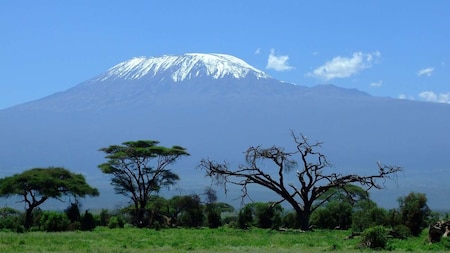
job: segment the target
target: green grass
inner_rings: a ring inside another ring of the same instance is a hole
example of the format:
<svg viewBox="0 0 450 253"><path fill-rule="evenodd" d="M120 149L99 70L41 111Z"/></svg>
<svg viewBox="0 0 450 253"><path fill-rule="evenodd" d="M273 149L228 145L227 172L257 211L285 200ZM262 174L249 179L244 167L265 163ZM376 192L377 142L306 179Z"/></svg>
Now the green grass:
<svg viewBox="0 0 450 253"><path fill-rule="evenodd" d="M132 228L118 229L98 228L92 232L64 232L58 233L32 232L21 234L10 232L0 232L0 252L4 253L15 252L69 252L98 253L118 253L125 252L129 253L148 252L381 252L358 248L359 238L348 240L344 239L351 233L347 231L327 231L327 230L303 233L299 232L282 232L259 229L243 230L225 228L213 229L168 229L157 231L150 229L140 229ZM429 245L426 241L426 232L421 237L404 240L390 240L388 244L389 252L445 252L445 246L450 244L450 240L439 244Z"/></svg>

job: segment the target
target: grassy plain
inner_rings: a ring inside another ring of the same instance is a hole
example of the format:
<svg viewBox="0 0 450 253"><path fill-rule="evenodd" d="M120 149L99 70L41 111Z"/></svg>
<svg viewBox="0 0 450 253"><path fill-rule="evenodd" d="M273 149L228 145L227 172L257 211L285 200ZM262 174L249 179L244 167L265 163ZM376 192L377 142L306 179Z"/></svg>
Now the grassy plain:
<svg viewBox="0 0 450 253"><path fill-rule="evenodd" d="M59 233L31 232L20 234L9 232L0 232L0 252L4 253L29 252L72 252L95 253L118 253L163 252L383 252L359 248L359 238L345 239L350 233L349 231L330 231L326 230L302 233L298 232L282 232L259 229L243 230L225 228L213 229L167 229L161 230L128 228L122 229L111 229L101 227L92 232L63 232ZM427 245L425 232L421 237L404 240L391 240L388 244L388 252L445 252L450 249L448 241L439 244Z"/></svg>

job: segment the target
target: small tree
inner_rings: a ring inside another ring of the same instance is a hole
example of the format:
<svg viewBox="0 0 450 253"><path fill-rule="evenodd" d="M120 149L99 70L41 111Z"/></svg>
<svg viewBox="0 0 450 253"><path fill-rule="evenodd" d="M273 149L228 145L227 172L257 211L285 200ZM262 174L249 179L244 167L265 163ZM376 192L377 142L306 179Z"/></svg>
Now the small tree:
<svg viewBox="0 0 450 253"><path fill-rule="evenodd" d="M113 185L116 192L130 198L134 205L134 222L136 226L141 227L147 226L151 221L145 218L146 206L152 194L159 192L161 188L170 186L175 184L179 179L178 175L174 173L167 167L172 164L180 157L189 155L184 147L174 146L170 148L158 146L159 142L150 140L141 140L137 141L131 141L122 143L122 145L113 145L99 150L105 152L108 162L98 165L103 173L112 175L111 184Z"/></svg>
<svg viewBox="0 0 450 253"><path fill-rule="evenodd" d="M382 226L383 225L388 225L388 214L386 210L382 208L378 207L376 203L368 199L360 202L354 207L354 211L352 215L352 230L355 232L361 232L368 228L373 227L378 225Z"/></svg>
<svg viewBox="0 0 450 253"><path fill-rule="evenodd" d="M345 189L347 185L355 183L361 185L367 191L372 188L380 189L385 187L376 180L380 179L384 181L391 178L401 167L385 166L378 162L378 172L372 175L364 176L353 174L345 175L337 173L328 173L324 170L331 167L325 155L315 149L320 147L321 143L310 143L305 136L292 134L297 149L292 152L287 152L281 147L274 146L269 148L251 147L245 152L246 164L241 165L236 169L231 169L227 163L219 163L204 158L200 163L199 168L206 171L206 175L212 178L213 182L224 185L226 192L228 183L241 186L243 199L248 196L248 186L254 184L262 186L277 194L281 198L275 205L285 201L291 205L296 212L303 230L308 230L311 213L329 200L333 196L321 197L330 192L330 189ZM288 173L298 167L295 178L296 182L286 177ZM298 155L298 160L293 158Z"/></svg>
<svg viewBox="0 0 450 253"><path fill-rule="evenodd" d="M416 193L412 192L406 196L398 198L399 205L399 209L404 225L408 227L410 231L413 236L418 236L423 229L427 226L426 221L429 216L430 216L431 212L427 204L427 199L424 193Z"/></svg>
<svg viewBox="0 0 450 253"><path fill-rule="evenodd" d="M201 203L199 195L193 194L195 195L185 196L183 197L184 209L180 214L179 221L180 225L186 227L200 227L203 225L204 219L203 205Z"/></svg>
<svg viewBox="0 0 450 253"><path fill-rule="evenodd" d="M79 206L78 202L74 202L76 203L71 203L65 210L65 212L67 216L71 222L72 223L79 221L80 221L81 216L80 213Z"/></svg>
<svg viewBox="0 0 450 253"><path fill-rule="evenodd" d="M95 229L96 225L94 216L87 210L86 210L84 215L82 216L80 221L81 225L81 229L84 231L91 231Z"/></svg>
<svg viewBox="0 0 450 253"><path fill-rule="evenodd" d="M36 168L25 171L20 174L16 174L12 176L0 179L0 196L4 197L8 197L12 195L18 195L22 198L22 202L26 203L25 220L25 228L28 229L31 227L33 219L33 210L50 198L60 199L64 196L70 195L75 197L98 196L99 194L98 190L92 187L87 184L83 175L79 174L75 174L61 167L50 167L48 168Z"/></svg>
<svg viewBox="0 0 450 253"><path fill-rule="evenodd" d="M340 201L333 201L328 203L323 207L318 209L312 214L311 219L312 224L313 224L320 228L335 229L347 229L351 226L352 220L352 206L348 202Z"/></svg>
<svg viewBox="0 0 450 253"><path fill-rule="evenodd" d="M252 205L247 205L240 209L240 210L238 214L237 222L238 228L245 229L249 228L249 227L253 226L253 220L254 222L253 215Z"/></svg>
<svg viewBox="0 0 450 253"><path fill-rule="evenodd" d="M215 190L209 187L207 189L206 187L204 194L206 197L206 202L205 211L209 229L210 228L217 228L222 225L221 224L221 213L216 204L215 206L217 199L217 195Z"/></svg>

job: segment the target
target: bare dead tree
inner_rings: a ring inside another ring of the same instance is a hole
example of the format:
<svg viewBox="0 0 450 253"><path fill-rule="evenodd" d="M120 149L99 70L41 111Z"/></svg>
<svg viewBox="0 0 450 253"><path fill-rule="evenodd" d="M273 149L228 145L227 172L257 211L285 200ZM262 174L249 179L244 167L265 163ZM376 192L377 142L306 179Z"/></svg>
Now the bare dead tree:
<svg viewBox="0 0 450 253"><path fill-rule="evenodd" d="M382 189L386 180L394 179L397 172L402 171L401 167L384 165L378 162L378 172L372 175L364 176L353 174L325 173L325 168L332 168L325 155L316 150L320 148L322 143L318 142L310 144L304 134L297 135L292 131L292 135L297 149L292 152L287 152L281 147L273 146L269 148L255 147L250 147L245 153L246 164L239 165L237 169L232 169L227 162L220 163L206 159L201 160L199 168L205 171L215 184L223 185L226 193L228 183L241 187L242 193L242 199L248 197L248 186L254 184L262 186L274 192L281 198L275 205L286 201L294 208L303 230L308 230L310 217L313 211L328 201L333 195L328 192L332 189L342 189L345 193L345 186L356 183L367 191L373 188ZM294 180L287 174L297 168Z"/></svg>

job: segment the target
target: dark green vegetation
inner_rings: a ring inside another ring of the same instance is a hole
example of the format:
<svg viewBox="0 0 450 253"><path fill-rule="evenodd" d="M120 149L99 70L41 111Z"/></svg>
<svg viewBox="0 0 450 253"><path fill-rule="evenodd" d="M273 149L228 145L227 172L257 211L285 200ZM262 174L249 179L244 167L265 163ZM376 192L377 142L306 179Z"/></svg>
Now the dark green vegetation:
<svg viewBox="0 0 450 253"><path fill-rule="evenodd" d="M27 205L24 213L7 207L0 208L1 251L42 252L52 251L61 252L114 252L183 251L188 250L230 252L240 251L257 252L290 252L299 250L316 251L332 250L355 251L368 248L404 251L437 250L450 249L447 238L428 246L427 227L438 220L447 218L428 209L426 195L419 193L412 193L398 199L399 208L388 210L379 207L370 198L367 190L384 188L376 181L389 179L402 168L378 164L378 172L370 176L346 175L324 171L330 167L325 156L316 150L321 143L310 144L304 136L293 136L297 150L288 153L282 147L260 148L250 148L245 155L247 163L233 171L226 165L203 159L200 165L215 182L226 185L231 183L242 187L243 199L247 196L248 186L254 183L278 194L281 199L270 203L252 202L236 210L229 204L217 202L216 192L208 187L203 193L174 196L168 199L158 196L159 189L174 185L179 177L168 167L181 157L189 155L185 149L179 146L168 148L157 145L158 141L143 141L127 142L101 149L106 155L107 162L98 166L105 173L111 175L111 182L116 192L130 198L130 205L115 210L81 211L78 197L98 195L98 191L87 184L82 176L60 168L34 169L13 176L0 179L0 196L19 195ZM70 203L63 212L41 210L38 206L49 198L60 199L65 196L73 196L76 201ZM297 185L284 183L292 169L298 170L293 178L298 180ZM283 201L288 203L289 209L281 205ZM51 234L42 232L56 232Z"/></svg>
<svg viewBox="0 0 450 253"><path fill-rule="evenodd" d="M88 195L93 196L98 196L99 194L98 190L89 186L86 182L84 177L80 174L75 174L63 168L53 167L47 168L36 168L25 171L23 173L0 179L0 196L7 197L11 195L19 195L23 200L26 205L26 211L24 227L28 229L32 226L32 213L34 209L50 198L54 198L58 199L64 196L70 195L76 198Z"/></svg>

